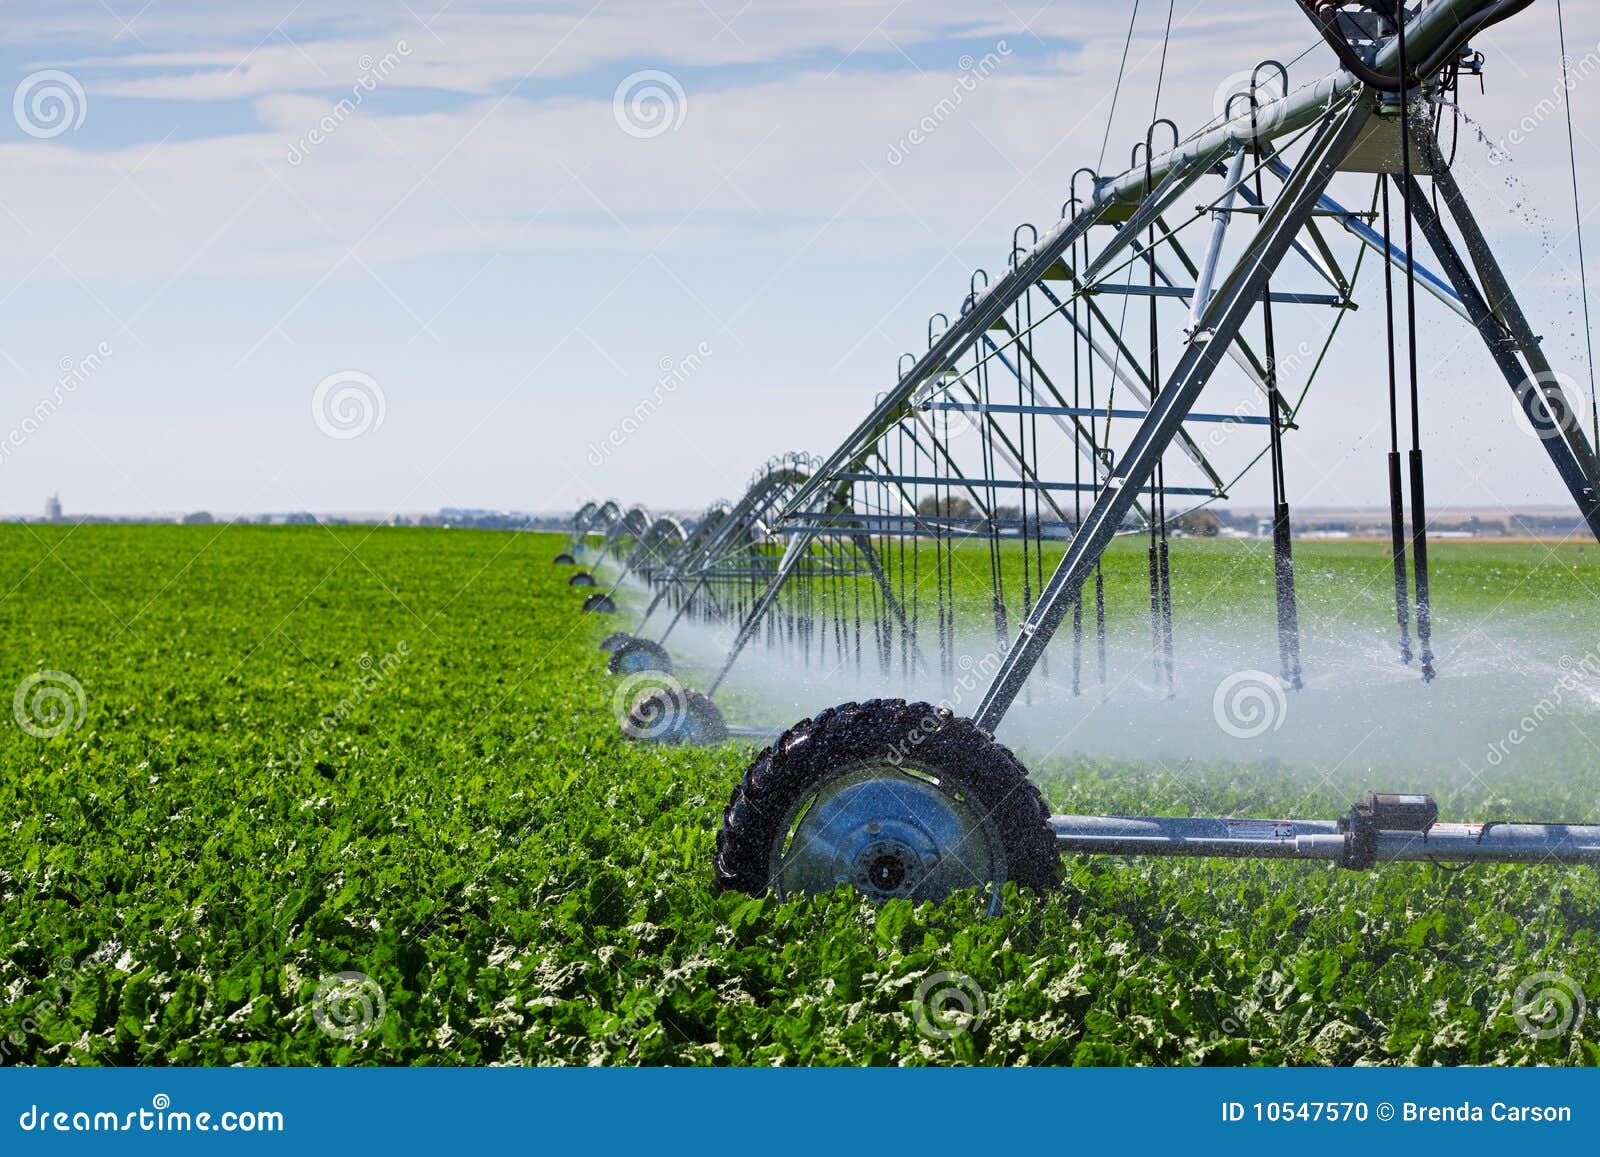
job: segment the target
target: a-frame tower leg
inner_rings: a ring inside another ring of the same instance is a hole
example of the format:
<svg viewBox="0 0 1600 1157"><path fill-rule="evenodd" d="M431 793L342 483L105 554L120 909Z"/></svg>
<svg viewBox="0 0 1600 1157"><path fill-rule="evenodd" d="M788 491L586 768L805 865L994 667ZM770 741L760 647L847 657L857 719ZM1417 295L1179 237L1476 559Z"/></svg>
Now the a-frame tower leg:
<svg viewBox="0 0 1600 1157"><path fill-rule="evenodd" d="M1507 382L1596 538L1600 540L1600 470L1576 412L1551 370L1460 189L1431 139L1422 133L1417 142L1432 166L1435 183L1460 231L1483 283L1480 289L1416 180L1407 191L1413 216ZM1517 359L1520 350L1527 365Z"/></svg>

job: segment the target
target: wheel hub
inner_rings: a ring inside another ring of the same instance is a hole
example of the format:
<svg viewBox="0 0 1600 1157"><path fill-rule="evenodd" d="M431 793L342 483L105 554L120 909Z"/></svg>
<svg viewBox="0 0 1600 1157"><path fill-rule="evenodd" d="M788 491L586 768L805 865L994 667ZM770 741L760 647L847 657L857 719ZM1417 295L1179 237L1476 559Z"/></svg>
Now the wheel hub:
<svg viewBox="0 0 1600 1157"><path fill-rule="evenodd" d="M997 837L969 803L952 795L927 778L893 767L872 767L846 772L824 783L797 820L791 818L786 845L774 850L773 880L780 896L829 891L846 882L876 901L899 898L936 900L954 890L1004 880L1004 860Z"/></svg>
<svg viewBox="0 0 1600 1157"><path fill-rule="evenodd" d="M888 891L893 891L899 888L907 876L907 866L900 854L901 849L897 848L892 850L875 850L867 870L867 878L871 886Z"/></svg>

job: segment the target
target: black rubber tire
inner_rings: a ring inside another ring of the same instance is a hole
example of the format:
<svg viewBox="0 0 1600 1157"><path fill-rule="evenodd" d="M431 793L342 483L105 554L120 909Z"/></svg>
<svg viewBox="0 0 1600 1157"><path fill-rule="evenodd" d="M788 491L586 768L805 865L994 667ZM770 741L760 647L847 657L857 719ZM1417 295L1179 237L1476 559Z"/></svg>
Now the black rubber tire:
<svg viewBox="0 0 1600 1157"><path fill-rule="evenodd" d="M582 610L586 612L609 614L617 613L617 605L610 596L603 593L598 593L586 597L582 605Z"/></svg>
<svg viewBox="0 0 1600 1157"><path fill-rule="evenodd" d="M668 652L660 644L648 639L634 638L613 649L606 669L612 674L628 674L645 671L672 672L672 662Z"/></svg>
<svg viewBox="0 0 1600 1157"><path fill-rule="evenodd" d="M568 580L569 586L582 587L593 587L597 585L593 576L587 572L580 571L570 576Z"/></svg>
<svg viewBox="0 0 1600 1157"><path fill-rule="evenodd" d="M711 699L702 693L680 687L658 687L648 691L637 699L630 709L622 728L624 736L637 742L651 742L701 746L721 742L728 738L724 717ZM652 733L664 715L676 717L678 721L668 730L659 735Z"/></svg>
<svg viewBox="0 0 1600 1157"><path fill-rule="evenodd" d="M907 738L917 732L924 736L904 762L939 776L989 817L1001 837L1009 879L1036 892L1055 888L1059 881L1059 856L1046 802L1014 755L971 721L927 704L894 699L842 704L790 728L749 766L725 809L714 861L714 889L763 896L770 890L769 859L787 815L836 772L864 759L881 760L890 750L904 750Z"/></svg>
<svg viewBox="0 0 1600 1157"><path fill-rule="evenodd" d="M553 563L555 565L567 566L576 565L576 559L569 553L563 552L554 557Z"/></svg>
<svg viewBox="0 0 1600 1157"><path fill-rule="evenodd" d="M632 633L621 631L615 631L610 633L602 639L599 645L600 650L608 653L613 652L622 645L636 638Z"/></svg>

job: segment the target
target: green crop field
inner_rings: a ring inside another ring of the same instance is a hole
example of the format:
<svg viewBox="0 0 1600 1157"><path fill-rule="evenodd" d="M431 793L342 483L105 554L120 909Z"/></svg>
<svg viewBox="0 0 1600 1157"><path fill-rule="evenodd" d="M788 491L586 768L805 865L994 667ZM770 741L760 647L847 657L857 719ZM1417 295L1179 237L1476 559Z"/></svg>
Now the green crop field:
<svg viewBox="0 0 1600 1157"><path fill-rule="evenodd" d="M1600 880L1592 869L1396 865L1368 875L1295 862L1067 860L1059 893L1006 895L1003 915L984 919L970 894L937 906L867 905L847 891L792 903L712 894L709 860L722 807L754 750L747 744L695 750L632 744L619 735L598 638L617 624L581 613L551 535L356 527L5 526L0 528L2 689L17 689L17 725L0 729L0 1057L5 1063L84 1064L863 1064L1600 1063L1594 1017L1542 1039L1525 1031L1515 994L1526 979L1558 972L1595 995L1600 984ZM1165 814L1339 815L1369 782L1366 767L1263 767L1211 760L1176 778L1133 761L1085 760L1063 751L1032 766L1056 810ZM1530 617L1594 647L1600 550L1442 543L1435 551L1440 608ZM1600 812L1600 750L1573 730L1562 765L1438 785L1447 816L1494 806L1545 819L1582 819ZM1380 544L1306 542L1298 548L1307 616L1384 618L1386 565ZM1271 617L1258 544L1178 543L1177 600ZM960 974L981 992L982 1018L953 1036L917 1031L918 986L940 973ZM339 972L371 978L362 1032L327 1032L316 995ZM1130 542L1111 558L1117 605L1137 608L1141 556Z"/></svg>

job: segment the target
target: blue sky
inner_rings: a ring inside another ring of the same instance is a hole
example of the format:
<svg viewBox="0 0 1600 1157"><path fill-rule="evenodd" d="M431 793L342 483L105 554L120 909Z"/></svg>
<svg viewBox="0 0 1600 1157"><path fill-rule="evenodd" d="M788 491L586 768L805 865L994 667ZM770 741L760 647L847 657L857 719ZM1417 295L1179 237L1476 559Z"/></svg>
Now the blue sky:
<svg viewBox="0 0 1600 1157"><path fill-rule="evenodd" d="M956 309L974 266L1002 266L1018 221L1051 222L1075 167L1096 161L1129 9L1091 3L669 2L270 3L5 3L0 62L15 114L0 120L0 431L14 434L0 458L0 512L35 514L57 489L69 512L422 511L450 505L557 511L606 493L679 509L737 492L755 463L784 450L828 451L892 380L898 354L921 346L929 312ZM1557 364L1587 387L1575 283L1564 121L1543 113L1500 168L1468 140L1459 166ZM1486 358L1436 311L1425 316L1431 498L1439 506L1563 501L1535 440L1511 434L1509 396ZM1219 81L1268 55L1292 60L1297 83L1332 65L1289 0L1177 2L1160 110L1187 128L1210 117ZM1290 482L1302 504L1381 504L1383 481L1371 438L1380 312L1370 308L1350 321L1339 374L1323 380L1289 446ZM1554 2L1543 0L1477 46L1488 55L1488 97L1465 91L1464 108L1496 142L1557 91ZM1142 5L1108 151L1114 168L1151 115L1166 5ZM1569 55L1596 60L1571 96L1580 131L1600 112L1600 2L1568 0ZM618 113L618 87L640 72L670 77L671 124L658 134ZM693 372L596 467L591 448L622 427L668 366L693 358ZM982 77L923 143L900 150L910 130L975 69ZM57 76L69 110L63 126L27 103ZM353 433L312 404L343 392L362 431ZM1582 187L1600 191L1593 141L1579 136ZM1261 500L1246 482L1237 503Z"/></svg>

